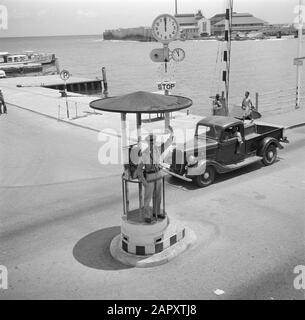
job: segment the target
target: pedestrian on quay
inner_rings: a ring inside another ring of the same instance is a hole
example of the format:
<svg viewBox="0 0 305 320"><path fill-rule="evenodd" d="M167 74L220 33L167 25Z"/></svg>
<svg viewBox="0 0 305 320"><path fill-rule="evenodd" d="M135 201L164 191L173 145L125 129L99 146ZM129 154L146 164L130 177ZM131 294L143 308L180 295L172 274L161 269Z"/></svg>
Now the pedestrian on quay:
<svg viewBox="0 0 305 320"><path fill-rule="evenodd" d="M245 112L244 114L244 118L249 120L253 120L252 115L252 111L254 108L253 104L250 98L250 93L251 92L247 91L245 92L245 96L242 101L242 108Z"/></svg>
<svg viewBox="0 0 305 320"><path fill-rule="evenodd" d="M0 90L0 116L2 113L8 114L7 113L7 109L6 104L4 100L3 94L1 88ZM2 106L3 108L3 112L2 111Z"/></svg>
<svg viewBox="0 0 305 320"><path fill-rule="evenodd" d="M220 95L218 94L216 94L215 99L213 101L213 105L212 114L214 115L218 115L220 110L222 110L223 106L221 101L220 100Z"/></svg>

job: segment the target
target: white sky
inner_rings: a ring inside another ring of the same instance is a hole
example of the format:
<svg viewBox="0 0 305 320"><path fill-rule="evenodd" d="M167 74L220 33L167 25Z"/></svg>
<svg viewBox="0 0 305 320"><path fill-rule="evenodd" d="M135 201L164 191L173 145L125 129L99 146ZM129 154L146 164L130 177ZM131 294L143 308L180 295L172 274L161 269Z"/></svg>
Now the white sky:
<svg viewBox="0 0 305 320"><path fill-rule="evenodd" d="M150 26L154 18L161 13L174 13L174 0L0 0L0 5L5 5L8 10L8 30L0 30L0 37L21 36L58 35L102 34L105 29L124 27ZM297 14L293 12L295 7L299 2L299 0L234 0L234 11L251 13L255 16L271 23L292 23ZM205 17L210 17L217 13L223 12L225 8L225 0L178 0L178 13L193 13L201 9Z"/></svg>

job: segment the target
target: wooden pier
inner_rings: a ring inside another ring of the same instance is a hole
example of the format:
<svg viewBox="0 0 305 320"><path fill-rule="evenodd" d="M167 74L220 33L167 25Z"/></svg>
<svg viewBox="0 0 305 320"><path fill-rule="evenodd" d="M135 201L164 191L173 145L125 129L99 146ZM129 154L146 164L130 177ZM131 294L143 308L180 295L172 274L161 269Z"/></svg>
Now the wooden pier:
<svg viewBox="0 0 305 320"><path fill-rule="evenodd" d="M5 83L13 86L20 87L42 87L62 91L65 87L63 80L57 75L48 75L46 76L39 76L6 78ZM66 83L68 92L78 93L83 94L100 94L102 91L102 80L97 78L95 79L89 79L77 77L72 76Z"/></svg>

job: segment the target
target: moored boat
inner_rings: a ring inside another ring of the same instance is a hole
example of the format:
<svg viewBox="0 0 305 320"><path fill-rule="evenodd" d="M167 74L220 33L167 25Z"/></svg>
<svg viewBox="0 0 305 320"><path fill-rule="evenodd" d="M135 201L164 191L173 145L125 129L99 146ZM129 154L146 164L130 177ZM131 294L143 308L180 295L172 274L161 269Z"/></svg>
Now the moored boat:
<svg viewBox="0 0 305 320"><path fill-rule="evenodd" d="M32 51L25 51L25 53L29 60L32 62L40 63L44 65L45 64L50 64L55 63L55 58L56 60L55 54L45 53L39 53Z"/></svg>
<svg viewBox="0 0 305 320"><path fill-rule="evenodd" d="M55 62L55 54L47 54L35 53L32 51L28 51L24 54L11 54L7 52L0 52L0 69L6 73L21 73L41 72L43 69L43 64L50 64Z"/></svg>

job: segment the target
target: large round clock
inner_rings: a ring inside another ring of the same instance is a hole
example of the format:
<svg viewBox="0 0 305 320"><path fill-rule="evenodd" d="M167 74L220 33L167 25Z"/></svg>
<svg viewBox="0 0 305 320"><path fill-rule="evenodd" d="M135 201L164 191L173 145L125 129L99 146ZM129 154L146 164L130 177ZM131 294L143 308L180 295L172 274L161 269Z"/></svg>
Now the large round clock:
<svg viewBox="0 0 305 320"><path fill-rule="evenodd" d="M176 19L172 16L168 14L163 14L159 16L153 21L152 28L152 33L155 39L160 42L167 44L172 41L176 39L179 33L179 25Z"/></svg>

